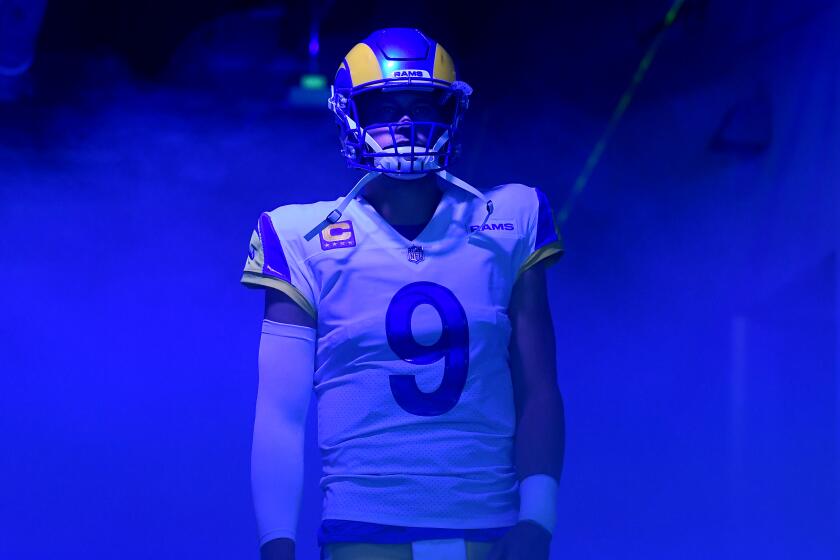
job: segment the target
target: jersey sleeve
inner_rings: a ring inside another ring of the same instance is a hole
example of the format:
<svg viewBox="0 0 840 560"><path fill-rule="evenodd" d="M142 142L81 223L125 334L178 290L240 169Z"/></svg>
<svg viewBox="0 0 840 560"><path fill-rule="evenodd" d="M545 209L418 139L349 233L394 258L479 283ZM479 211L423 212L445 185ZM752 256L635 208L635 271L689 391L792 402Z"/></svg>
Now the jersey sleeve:
<svg viewBox="0 0 840 560"><path fill-rule="evenodd" d="M563 245L555 224L553 212L547 197L539 188L533 188L531 194L532 198L528 207L528 217L526 221L528 225L528 231L523 240L525 244L520 253L518 261L520 264L517 273L517 278L524 272L539 262L544 261L547 267L558 261L564 251Z"/></svg>
<svg viewBox="0 0 840 560"><path fill-rule="evenodd" d="M240 282L247 287L273 288L286 294L310 315L316 319L317 309L313 280L311 273L302 257L302 251L299 245L300 241L290 230L278 227L270 212L262 212L251 235L248 253Z"/></svg>

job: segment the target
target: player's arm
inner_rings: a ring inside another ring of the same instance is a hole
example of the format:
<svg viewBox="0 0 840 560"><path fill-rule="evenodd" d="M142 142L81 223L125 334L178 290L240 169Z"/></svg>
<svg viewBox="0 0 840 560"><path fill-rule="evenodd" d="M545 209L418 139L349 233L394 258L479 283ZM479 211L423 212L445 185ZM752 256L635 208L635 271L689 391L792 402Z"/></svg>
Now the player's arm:
<svg viewBox="0 0 840 560"><path fill-rule="evenodd" d="M258 362L259 378L251 458L251 477L252 495L260 538L260 554L262 560L293 560L295 556L295 535L302 491L305 420L312 387L315 353L315 320L287 295L279 290L268 288L265 295L265 314L261 336Z"/></svg>
<svg viewBox="0 0 840 560"><path fill-rule="evenodd" d="M508 312L512 325L509 355L517 417L517 429L515 439L515 460L520 486L520 519L538 519L549 531L553 531L556 488L562 472L565 437L564 409L562 397L556 381L556 350L554 329L548 302L545 267L547 261L543 260L525 270L514 285Z"/></svg>
<svg viewBox="0 0 840 560"><path fill-rule="evenodd" d="M299 325L312 328L316 328L316 324L315 319L285 293L274 289L265 289L265 296L264 318L275 322Z"/></svg>

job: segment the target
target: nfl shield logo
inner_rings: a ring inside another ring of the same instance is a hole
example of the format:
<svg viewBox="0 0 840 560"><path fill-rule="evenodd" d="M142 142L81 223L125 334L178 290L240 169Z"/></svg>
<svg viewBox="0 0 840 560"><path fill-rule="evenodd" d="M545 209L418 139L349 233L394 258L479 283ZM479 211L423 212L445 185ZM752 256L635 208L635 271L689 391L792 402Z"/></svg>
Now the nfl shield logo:
<svg viewBox="0 0 840 560"><path fill-rule="evenodd" d="M424 255L422 247L413 245L408 248L408 261L415 263L419 263L424 260Z"/></svg>

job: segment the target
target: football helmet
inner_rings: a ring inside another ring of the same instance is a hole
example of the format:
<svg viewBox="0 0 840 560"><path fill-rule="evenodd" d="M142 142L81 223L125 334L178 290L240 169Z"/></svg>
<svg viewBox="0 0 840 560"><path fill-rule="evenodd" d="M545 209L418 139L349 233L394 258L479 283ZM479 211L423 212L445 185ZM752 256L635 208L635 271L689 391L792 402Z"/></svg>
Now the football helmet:
<svg viewBox="0 0 840 560"><path fill-rule="evenodd" d="M418 29L404 28L386 28L374 32L351 49L338 68L327 104L338 123L341 151L350 167L383 172L395 178L417 178L431 171L446 169L458 151L457 133L473 89L465 82L457 80L453 60L441 44L430 39ZM398 106L395 102L400 98L407 99L410 105ZM411 119L400 119L405 114L410 114Z"/></svg>
<svg viewBox="0 0 840 560"><path fill-rule="evenodd" d="M308 241L329 224L337 222L348 205L362 190L366 184L382 174L399 179L416 179L432 173L486 202L485 224L493 211L493 203L479 190L448 172L447 168L459 151L458 131L473 88L457 79L453 60L444 48L417 29L407 28L386 28L374 32L350 50L337 71L328 104L338 123L341 148L349 166L368 170L338 205L303 237ZM380 145L375 136L387 146ZM473 236L480 228L469 233Z"/></svg>

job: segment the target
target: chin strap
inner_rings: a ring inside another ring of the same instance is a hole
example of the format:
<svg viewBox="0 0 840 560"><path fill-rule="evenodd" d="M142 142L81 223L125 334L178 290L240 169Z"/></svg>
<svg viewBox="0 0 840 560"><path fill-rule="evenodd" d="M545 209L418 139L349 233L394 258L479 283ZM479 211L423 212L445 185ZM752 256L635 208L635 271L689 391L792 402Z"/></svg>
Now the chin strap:
<svg viewBox="0 0 840 560"><path fill-rule="evenodd" d="M378 171L372 171L363 176L354 186L343 199L340 204L327 215L326 218L308 232L304 237L306 241L310 240L327 226L338 221L349 204L360 192L367 184L382 173ZM468 234L469 237L483 229L494 209L493 202L477 189L445 170L439 170L434 173L444 180L473 195L485 202L486 214L482 223L479 227Z"/></svg>
<svg viewBox="0 0 840 560"><path fill-rule="evenodd" d="M384 169L380 171L372 171L363 176L350 190L338 206L305 235L303 237L308 241L317 235L323 229L329 225L337 222L341 217L350 201L354 199L365 186L378 176L384 173L390 177L404 178L399 175L409 175L413 178L419 178L428 173L434 172L440 178L484 201L487 212L481 225L477 229L470 232L470 236L483 228L493 211L493 201L488 199L483 193L468 183L462 180L443 169L436 171L432 170L409 174L401 173L387 173ZM376 152L383 152L382 147L365 131L365 140ZM440 137L432 149L436 153L449 137L448 129ZM393 156L378 156L399 158L399 147L395 147ZM424 157L423 168L426 162ZM352 124L352 119L348 118Z"/></svg>
<svg viewBox="0 0 840 560"><path fill-rule="evenodd" d="M340 219L343 212L349 204L357 195L362 189L366 185L380 174L380 172L369 172L360 179L343 199L341 203L327 215L325 219L309 231L304 237L306 241L310 240L316 235L325 227L336 222Z"/></svg>
<svg viewBox="0 0 840 560"><path fill-rule="evenodd" d="M456 186L470 193L485 202L486 214L483 221L479 227L468 234L468 238L477 232L481 231L495 209L492 201L474 187L445 170L441 170L436 172L438 176Z"/></svg>

